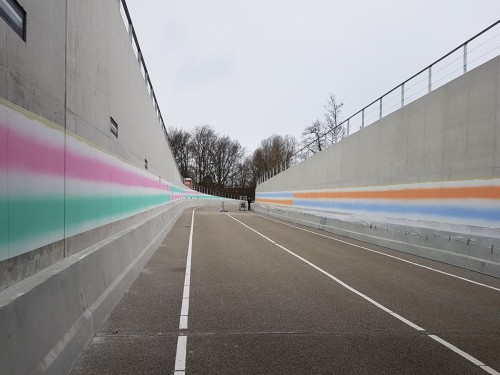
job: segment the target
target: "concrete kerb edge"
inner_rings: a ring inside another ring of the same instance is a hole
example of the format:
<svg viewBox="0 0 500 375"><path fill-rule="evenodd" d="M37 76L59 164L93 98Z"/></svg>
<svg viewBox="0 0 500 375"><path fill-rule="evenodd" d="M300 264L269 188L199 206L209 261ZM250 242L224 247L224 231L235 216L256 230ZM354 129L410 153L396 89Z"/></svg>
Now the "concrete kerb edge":
<svg viewBox="0 0 500 375"><path fill-rule="evenodd" d="M187 208L215 204L213 200L187 200L170 205L160 212L119 233L115 234L95 245L64 259L33 276L5 290L0 293L0 362L5 373L52 373L56 374L69 373L74 364L83 350L104 323L122 296L130 286L171 229L182 212ZM132 247L140 244L140 249L123 249L124 246ZM115 271L112 276L106 277L108 270ZM129 258L124 263L122 255Z"/></svg>
<svg viewBox="0 0 500 375"><path fill-rule="evenodd" d="M258 213L283 220L288 221L343 236L399 251L449 264L496 277L500 277L500 262L482 257L469 246L464 246L460 243L451 243L447 248L441 247L425 246L411 241L410 235L399 235L393 232L378 231L378 236L364 232L368 229L359 224L346 222L328 218L322 221L320 215L314 215L310 213L303 213L287 210L281 207L274 208L267 206L265 208L254 205L254 211Z"/></svg>

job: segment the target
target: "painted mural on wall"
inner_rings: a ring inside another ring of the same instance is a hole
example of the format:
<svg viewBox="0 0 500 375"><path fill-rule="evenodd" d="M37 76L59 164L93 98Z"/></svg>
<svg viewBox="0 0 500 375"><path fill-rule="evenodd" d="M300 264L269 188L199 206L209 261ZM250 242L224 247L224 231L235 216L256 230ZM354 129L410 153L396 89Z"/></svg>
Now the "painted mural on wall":
<svg viewBox="0 0 500 375"><path fill-rule="evenodd" d="M72 135L66 134L63 129L31 113L2 100L0 104L0 260L7 259L74 235L180 199L208 197L192 190L177 186L119 159Z"/></svg>
<svg viewBox="0 0 500 375"><path fill-rule="evenodd" d="M273 204L292 207L344 213L390 217L398 217L416 220L421 220L464 225L500 228L500 179L431 182L360 188L353 188L299 191L267 192L256 193L256 203Z"/></svg>

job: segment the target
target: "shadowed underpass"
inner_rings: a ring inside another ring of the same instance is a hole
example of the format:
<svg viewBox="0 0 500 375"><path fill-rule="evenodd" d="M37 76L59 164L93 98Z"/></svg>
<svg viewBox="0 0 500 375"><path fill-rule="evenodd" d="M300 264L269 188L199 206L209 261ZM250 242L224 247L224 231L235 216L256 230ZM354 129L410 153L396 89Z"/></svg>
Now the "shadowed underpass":
<svg viewBox="0 0 500 375"><path fill-rule="evenodd" d="M348 374L396 373L401 374L482 374L500 369L500 330L499 326L500 286L499 279L380 247L273 220L230 206L227 215L214 206L185 211L142 272L114 310L105 325L88 346L73 369L73 374L105 373L110 374L185 374Z"/></svg>

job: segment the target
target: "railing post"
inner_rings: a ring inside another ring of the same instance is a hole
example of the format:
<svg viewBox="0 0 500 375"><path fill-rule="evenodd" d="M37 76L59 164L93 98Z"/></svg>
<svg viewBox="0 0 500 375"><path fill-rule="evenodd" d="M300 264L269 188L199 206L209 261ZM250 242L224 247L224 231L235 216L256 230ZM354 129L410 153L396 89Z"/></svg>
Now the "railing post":
<svg viewBox="0 0 500 375"><path fill-rule="evenodd" d="M362 111L362 123L361 128L364 128L364 116L365 118L364 113L364 108Z"/></svg>
<svg viewBox="0 0 500 375"><path fill-rule="evenodd" d="M429 66L428 77L428 92L430 93L432 90L432 66Z"/></svg>
<svg viewBox="0 0 500 375"><path fill-rule="evenodd" d="M347 121L347 134L349 137L350 133L350 118L348 118Z"/></svg>
<svg viewBox="0 0 500 375"><path fill-rule="evenodd" d="M379 101L379 119L383 118L382 117L382 113L383 109L382 104L382 96Z"/></svg>
<svg viewBox="0 0 500 375"><path fill-rule="evenodd" d="M401 86L401 107L405 106L404 105L404 82Z"/></svg>
<svg viewBox="0 0 500 375"><path fill-rule="evenodd" d="M467 44L464 44L463 59L463 73L465 74L467 71Z"/></svg>

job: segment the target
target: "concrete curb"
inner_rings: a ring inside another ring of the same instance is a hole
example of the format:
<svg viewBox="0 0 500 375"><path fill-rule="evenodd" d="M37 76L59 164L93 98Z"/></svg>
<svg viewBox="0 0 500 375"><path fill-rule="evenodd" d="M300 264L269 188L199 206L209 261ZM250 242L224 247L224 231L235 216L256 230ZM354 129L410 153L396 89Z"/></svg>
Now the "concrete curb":
<svg viewBox="0 0 500 375"><path fill-rule="evenodd" d="M349 222L325 217L320 214L306 213L281 207L255 204L254 211L264 215L288 221L370 243L460 267L500 278L500 244L498 238L483 237L464 239L463 234L448 232L444 234L441 230L438 234L429 229L427 234L422 234L421 228L418 233L410 227L404 226L389 229L385 229L375 226Z"/></svg>
<svg viewBox="0 0 500 375"><path fill-rule="evenodd" d="M69 373L80 354L105 321L122 296L132 283L173 226L181 213L187 208L199 206L216 204L215 200L186 200L167 205L164 209L148 218L87 248L0 292L0 365L3 374L62 374Z"/></svg>

